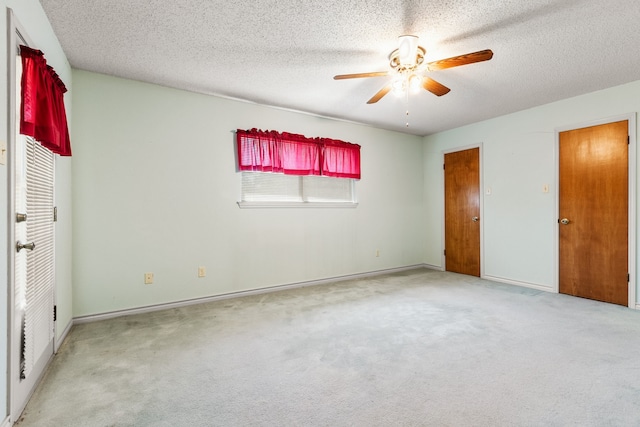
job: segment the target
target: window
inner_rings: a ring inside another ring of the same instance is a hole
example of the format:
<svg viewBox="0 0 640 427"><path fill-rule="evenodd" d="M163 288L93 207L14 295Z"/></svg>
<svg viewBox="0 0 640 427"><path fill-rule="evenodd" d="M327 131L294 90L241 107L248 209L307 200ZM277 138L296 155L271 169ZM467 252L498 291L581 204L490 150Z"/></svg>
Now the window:
<svg viewBox="0 0 640 427"><path fill-rule="evenodd" d="M236 133L238 156L238 170L242 173L241 196L240 207L279 207L283 206L332 207L353 207L357 205L355 197L355 180L360 178L360 145L326 138L310 138L300 135L253 129L248 131L238 129Z"/></svg>
<svg viewBox="0 0 640 427"><path fill-rule="evenodd" d="M351 179L316 176L299 176L269 173L251 172L242 172L241 199L239 206L243 208L264 207L353 207L357 206L355 195L355 180Z"/></svg>

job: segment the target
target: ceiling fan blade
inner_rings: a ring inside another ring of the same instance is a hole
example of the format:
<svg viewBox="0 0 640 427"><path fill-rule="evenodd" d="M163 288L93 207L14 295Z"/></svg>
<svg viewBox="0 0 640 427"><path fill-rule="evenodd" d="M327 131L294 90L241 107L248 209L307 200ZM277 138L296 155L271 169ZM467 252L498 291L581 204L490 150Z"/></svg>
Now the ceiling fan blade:
<svg viewBox="0 0 640 427"><path fill-rule="evenodd" d="M428 77L423 77L422 85L424 89L438 96L446 95L451 89L434 80Z"/></svg>
<svg viewBox="0 0 640 427"><path fill-rule="evenodd" d="M490 60L494 53L489 49L485 50L457 56L428 63L427 67L429 71L439 70L485 61Z"/></svg>
<svg viewBox="0 0 640 427"><path fill-rule="evenodd" d="M384 71L386 72L372 72L364 73L346 74L333 76L335 80L357 78L374 77L387 76L388 72Z"/></svg>
<svg viewBox="0 0 640 427"><path fill-rule="evenodd" d="M392 87L392 83L389 83L386 85L380 90L368 101L367 100L367 104L372 104L377 102L390 91Z"/></svg>

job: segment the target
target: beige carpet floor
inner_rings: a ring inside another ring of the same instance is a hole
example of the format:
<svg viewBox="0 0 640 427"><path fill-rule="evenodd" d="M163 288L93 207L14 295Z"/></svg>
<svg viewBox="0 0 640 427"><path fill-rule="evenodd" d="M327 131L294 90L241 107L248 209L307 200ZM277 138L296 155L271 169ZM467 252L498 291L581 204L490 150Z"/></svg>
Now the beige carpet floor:
<svg viewBox="0 0 640 427"><path fill-rule="evenodd" d="M619 306L486 281L476 278L426 269L238 298L74 326L17 425L21 426L501 426L640 426L640 312Z"/></svg>

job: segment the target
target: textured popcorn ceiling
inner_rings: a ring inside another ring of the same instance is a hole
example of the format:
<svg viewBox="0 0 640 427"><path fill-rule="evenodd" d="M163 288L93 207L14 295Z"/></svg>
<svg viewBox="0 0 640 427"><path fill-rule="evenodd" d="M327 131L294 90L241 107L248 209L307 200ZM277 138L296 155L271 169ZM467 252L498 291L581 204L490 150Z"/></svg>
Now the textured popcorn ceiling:
<svg viewBox="0 0 640 427"><path fill-rule="evenodd" d="M566 98L640 79L640 2L634 0L429 0L422 1L342 0L305 1L297 0L40 0L73 67L208 94L215 94L347 120L419 135L424 135ZM428 74L452 90L441 98L424 91L409 98L410 128L405 127L406 100L390 94L371 106L365 102L387 82L388 77L335 81L332 77L337 74L388 70L388 53L397 47L397 35L416 34L427 51L427 62L489 48L495 53L492 60Z"/></svg>

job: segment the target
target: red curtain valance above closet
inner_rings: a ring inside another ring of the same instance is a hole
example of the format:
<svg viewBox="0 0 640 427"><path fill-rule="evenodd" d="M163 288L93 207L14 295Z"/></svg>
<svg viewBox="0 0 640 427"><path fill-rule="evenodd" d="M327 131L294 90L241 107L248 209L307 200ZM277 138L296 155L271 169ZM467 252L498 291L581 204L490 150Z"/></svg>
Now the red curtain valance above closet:
<svg viewBox="0 0 640 427"><path fill-rule="evenodd" d="M64 156L71 156L71 148L63 96L67 90L64 84L51 66L47 65L46 61L42 52L25 46L20 46L20 53L22 60L21 96L20 117L20 133L32 137L54 153Z"/></svg>
<svg viewBox="0 0 640 427"><path fill-rule="evenodd" d="M293 175L320 175L333 177L361 179L360 165L360 145L327 138L309 138L302 135L254 129L248 130L236 130L239 170L244 171L272 172Z"/></svg>

